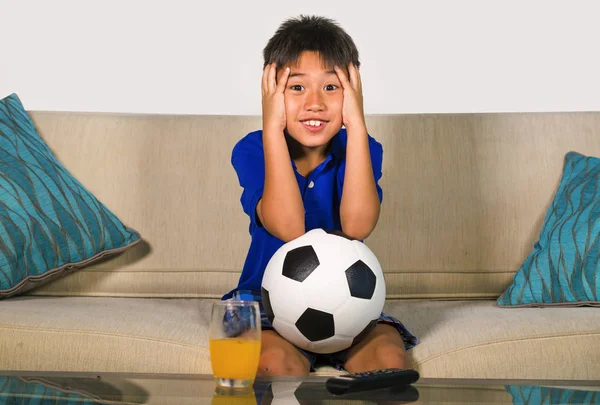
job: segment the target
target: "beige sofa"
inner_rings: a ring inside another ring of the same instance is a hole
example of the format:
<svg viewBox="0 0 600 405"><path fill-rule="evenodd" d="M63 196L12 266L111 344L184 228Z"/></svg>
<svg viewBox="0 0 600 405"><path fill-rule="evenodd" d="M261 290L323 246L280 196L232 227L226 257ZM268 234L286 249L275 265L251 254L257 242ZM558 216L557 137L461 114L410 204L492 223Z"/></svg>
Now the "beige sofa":
<svg viewBox="0 0 600 405"><path fill-rule="evenodd" d="M384 199L379 225L367 242L385 269L388 296L385 311L399 318L421 341L409 354L413 367L425 377L600 379L600 308L500 308L494 305L536 242L546 210L560 181L564 156L569 150L600 157L600 112L584 113L540 113L368 116L368 129L384 146L383 180ZM145 241L118 257L99 263L16 297L0 301L0 370L38 370L153 373L210 373L207 336L210 303L235 286L249 245L248 222L239 202L241 190L230 162L231 147L245 134L260 127L261 117L128 115L31 112L36 127L58 157L77 178L128 225L140 231ZM318 374L336 373L332 368L320 368Z"/></svg>

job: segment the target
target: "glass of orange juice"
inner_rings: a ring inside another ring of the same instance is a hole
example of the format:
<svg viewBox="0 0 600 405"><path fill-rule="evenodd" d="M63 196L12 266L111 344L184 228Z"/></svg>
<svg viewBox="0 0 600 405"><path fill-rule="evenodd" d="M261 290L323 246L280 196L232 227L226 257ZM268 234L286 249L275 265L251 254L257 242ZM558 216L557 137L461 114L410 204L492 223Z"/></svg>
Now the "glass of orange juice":
<svg viewBox="0 0 600 405"><path fill-rule="evenodd" d="M211 322L209 333L209 347L211 364L214 378L218 387L229 388L248 388L252 386L258 369L261 345L261 319L259 305L256 301L228 300L215 302L212 307Z"/></svg>

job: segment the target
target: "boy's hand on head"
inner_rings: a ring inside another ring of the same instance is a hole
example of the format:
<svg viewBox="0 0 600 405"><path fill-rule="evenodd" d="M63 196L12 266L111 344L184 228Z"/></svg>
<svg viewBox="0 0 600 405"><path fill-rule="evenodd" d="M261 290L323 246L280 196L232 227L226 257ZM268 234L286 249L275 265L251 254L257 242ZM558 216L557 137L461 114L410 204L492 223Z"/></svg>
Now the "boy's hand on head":
<svg viewBox="0 0 600 405"><path fill-rule="evenodd" d="M285 101L284 93L290 71L289 67L285 69L278 84L276 77L277 73L276 64L273 63L265 67L262 78L262 101L263 123L263 130L268 129L283 132L286 126Z"/></svg>
<svg viewBox="0 0 600 405"><path fill-rule="evenodd" d="M342 85L344 98L343 100L342 115L342 119L344 126L348 129L365 127L365 123L363 107L362 85L358 69L351 63L348 66L349 78L343 70L336 66L335 71Z"/></svg>

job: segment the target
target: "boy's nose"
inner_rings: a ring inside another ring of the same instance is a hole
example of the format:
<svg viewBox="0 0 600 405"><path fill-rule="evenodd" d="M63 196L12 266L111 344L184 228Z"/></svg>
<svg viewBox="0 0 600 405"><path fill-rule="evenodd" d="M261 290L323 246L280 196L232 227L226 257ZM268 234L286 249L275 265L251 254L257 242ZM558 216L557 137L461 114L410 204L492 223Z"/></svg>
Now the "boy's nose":
<svg viewBox="0 0 600 405"><path fill-rule="evenodd" d="M317 93L313 93L311 94L307 94L307 96L305 100L305 108L306 110L315 111L315 110L320 111L324 109L325 107L323 97L322 97Z"/></svg>

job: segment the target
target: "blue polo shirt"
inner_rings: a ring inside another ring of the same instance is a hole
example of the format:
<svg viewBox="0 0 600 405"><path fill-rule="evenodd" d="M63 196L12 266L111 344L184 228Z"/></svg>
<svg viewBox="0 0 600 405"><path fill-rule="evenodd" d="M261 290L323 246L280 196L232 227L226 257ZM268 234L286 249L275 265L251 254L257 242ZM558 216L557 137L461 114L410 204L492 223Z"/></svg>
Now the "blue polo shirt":
<svg viewBox="0 0 600 405"><path fill-rule="evenodd" d="M235 145L232 151L231 162L236 172L240 185L243 189L240 201L243 209L250 219L249 232L251 236L251 242L237 288L224 295L222 299L229 299L237 289L246 290L260 290L264 271L272 255L285 243L269 233L260 222L256 210L257 203L262 196L265 176L264 155L262 139L262 129L248 134ZM332 143L325 160L306 177L298 173L294 160L291 161L301 194L305 211L305 224L306 232L316 228L341 230L340 209L346 163L345 155L347 140L346 130L342 128L332 139ZM369 148L377 190L381 203L382 199L382 190L379 184L382 173L383 146L369 135Z"/></svg>

